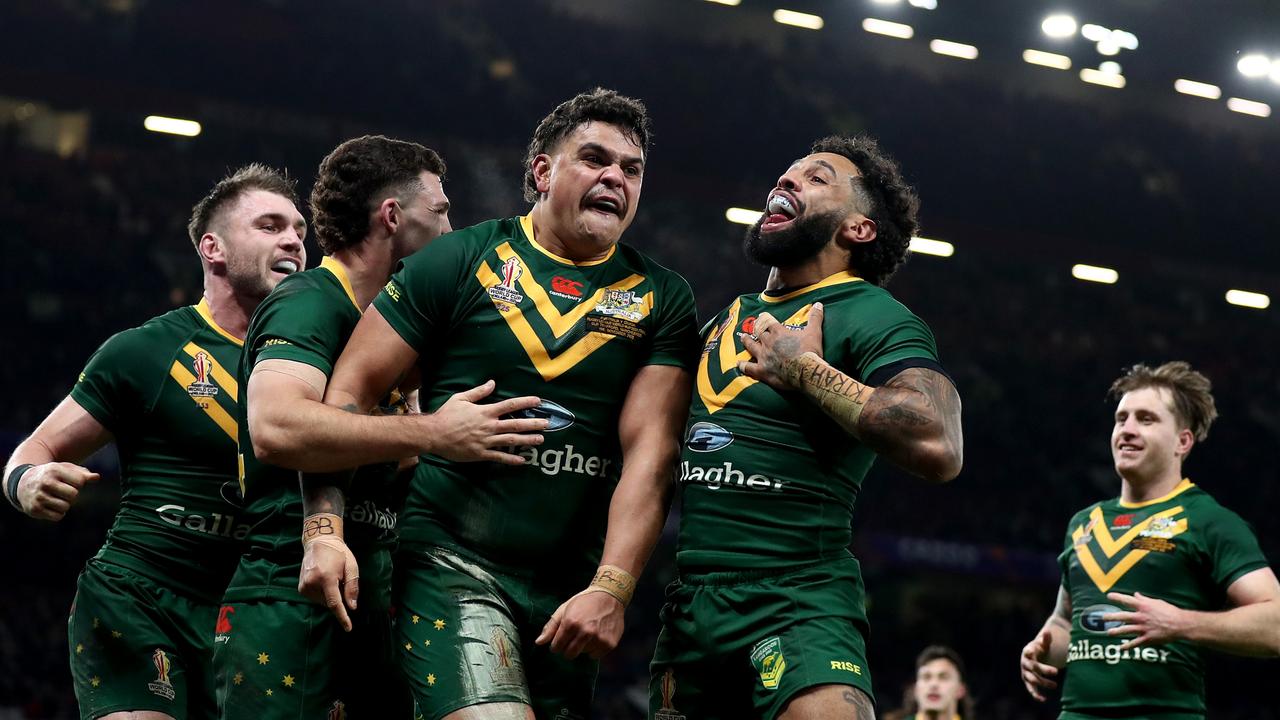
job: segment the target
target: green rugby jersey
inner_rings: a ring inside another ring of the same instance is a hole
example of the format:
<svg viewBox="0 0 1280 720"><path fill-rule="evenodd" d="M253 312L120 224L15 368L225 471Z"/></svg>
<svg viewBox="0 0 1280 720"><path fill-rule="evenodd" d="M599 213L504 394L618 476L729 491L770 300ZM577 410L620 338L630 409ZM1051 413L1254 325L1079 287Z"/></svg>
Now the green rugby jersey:
<svg viewBox="0 0 1280 720"><path fill-rule="evenodd" d="M525 466L453 462L425 455L411 484L401 524L402 541L443 546L521 576L540 570L547 578L555 568L576 583L599 562L610 497L620 475L619 414L634 374L644 365L669 365L690 368L696 356L697 330L693 296L685 280L626 245L615 246L603 260L576 263L554 255L535 242L529 216L485 222L444 236L406 260L373 304L396 331L420 354L423 412L434 411L453 394L495 379L497 391L483 402L536 394L544 403L528 415L550 418L543 445L522 450Z"/></svg>
<svg viewBox="0 0 1280 720"><path fill-rule="evenodd" d="M240 382L246 387L255 364L263 360L281 359L305 363L331 375L333 366L362 315L344 267L327 256L317 268L286 277L258 308L250 323L239 371ZM247 401L238 416L240 444L241 481L245 502L245 517L252 525L244 555L226 592L227 601L263 599L301 600L297 590L303 552L301 541L303 507L298 471L260 462L253 453L251 436L247 427ZM395 486L395 462L362 467L356 472L347 494L344 527L345 541L360 561L368 551L393 545L399 494ZM383 413L404 412L403 399L396 393L381 404Z"/></svg>
<svg viewBox="0 0 1280 720"><path fill-rule="evenodd" d="M1127 504L1114 497L1078 512L1069 523L1064 550L1059 559L1073 612L1062 709L1077 712L1131 708L1137 713L1163 712L1205 713L1204 664L1199 647L1186 642L1118 651L1125 638L1106 636L1105 631L1122 623L1104 623L1099 616L1119 609L1105 597L1109 591L1132 595L1137 591L1187 610L1210 611L1225 609L1227 588L1244 574L1268 566L1250 527L1238 516L1186 479L1168 495L1145 503Z"/></svg>
<svg viewBox="0 0 1280 720"><path fill-rule="evenodd" d="M799 392L781 393L738 372L736 363L750 358L736 333L752 331L756 317L767 311L786 326L804 327L814 302L824 304L823 355L827 362L860 382L877 386L908 367L926 367L941 371L930 328L884 290L843 271L810 286L779 294L742 295L707 326L682 459L681 483L682 515L676 564L685 572L781 567L845 554L851 541L852 510L862 481L876 454L853 438Z"/></svg>
<svg viewBox="0 0 1280 720"><path fill-rule="evenodd" d="M236 482L235 444L239 386L232 374L239 361L242 342L215 324L206 302L177 309L109 338L91 358L69 396L114 435L121 462L121 498L117 516L97 557L123 567L202 602L216 602L234 568L248 530L240 508Z"/></svg>

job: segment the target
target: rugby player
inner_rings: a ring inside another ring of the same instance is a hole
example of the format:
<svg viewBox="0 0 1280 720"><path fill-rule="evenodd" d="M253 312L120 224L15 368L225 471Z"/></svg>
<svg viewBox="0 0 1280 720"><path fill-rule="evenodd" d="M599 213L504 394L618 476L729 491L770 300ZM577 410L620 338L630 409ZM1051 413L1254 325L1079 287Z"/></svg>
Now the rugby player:
<svg viewBox="0 0 1280 720"><path fill-rule="evenodd" d="M588 718L598 659L616 645L623 631L624 609L663 526L690 389L697 330L692 293L682 278L618 241L637 213L647 156L650 123L642 103L599 88L558 105L536 128L528 149L524 191L534 207L526 216L489 221L448 235L405 261L357 327L333 374L325 402L364 412L412 366L421 369L423 409L436 408L453 393L493 378L502 397L528 392L542 400L528 415L542 422L541 443L518 451L518 464L459 464L437 454L421 458L400 524L401 550L397 556L397 644L420 714L426 718Z"/></svg>
<svg viewBox="0 0 1280 720"><path fill-rule="evenodd" d="M239 373L247 392L240 419L240 447L247 518L253 525L244 555L226 591L215 642L215 671L222 718L287 718L344 715L408 716L413 706L394 663L389 620L390 560L399 503L395 462L367 465L351 453L366 453L367 436L334 430L334 418L346 420L346 414L321 402L334 363L369 302L387 281L396 263L449 230L449 202L441 185L446 166L436 152L421 145L379 136L365 136L342 143L322 162L310 200L317 238L325 257L318 268L296 275L267 298L251 321ZM503 408L472 405L484 392L477 390L447 405L433 417L414 416L416 435L389 457L412 457L424 451L459 452L473 416L496 418ZM352 575L342 578L346 602L335 593L326 608L309 570L328 553L344 559L355 552L364 573L362 595L353 556ZM299 476L299 470L322 473L360 466L347 497L327 474ZM404 413L404 396L388 387L379 403L381 414ZM329 533L344 534L349 544L330 543ZM304 501L314 514L304 526Z"/></svg>
<svg viewBox="0 0 1280 720"><path fill-rule="evenodd" d="M1280 586L1249 526L1235 513L1218 504L1211 495L1183 475L1183 464L1196 442L1204 441L1217 414L1209 380L1184 362L1174 360L1154 368L1136 364L1112 384L1109 395L1118 399L1110 441L1115 469L1121 480L1120 496L1083 508L1070 520L1060 561L1062 576L1056 606L1037 637L1024 647L1020 661L1022 681L1033 698L1044 702L1047 692L1057 687L1061 669L1067 668L1060 718L1153 718L1168 720L1206 717L1203 647L1241 655L1272 656L1280 655Z"/></svg>
<svg viewBox="0 0 1280 720"><path fill-rule="evenodd" d="M772 268L765 292L741 296L707 325L682 461L682 515L677 554L680 578L670 589L652 667L651 710L659 720L682 718L872 718L871 679L865 655L867 621L860 567L849 551L853 505L863 478L878 455L934 483L950 480L960 472L962 453L959 396L940 364L931 330L883 287L906 257L919 202L895 165L869 138L830 137L815 142L808 155L792 163L766 198L766 211L744 239L748 257Z"/></svg>
<svg viewBox="0 0 1280 720"><path fill-rule="evenodd" d="M949 647L934 645L924 649L916 660L916 679L908 694L908 702L902 713L902 720L974 720L974 705L965 682L965 665L957 652Z"/></svg>
<svg viewBox="0 0 1280 720"><path fill-rule="evenodd" d="M203 267L204 296L197 305L176 309L109 338L91 358L67 397L13 453L5 472L8 499L31 517L61 521L86 485L99 477L79 463L108 442L116 442L121 466L121 505L105 543L80 574L68 624L71 672L82 718L210 718L216 715L211 664L213 629L222 592L233 571L250 528L239 505L235 459L240 384L233 378L251 313L281 279L305 267L305 223L298 209L294 181L274 170L254 163L229 174L195 205L187 228Z"/></svg>

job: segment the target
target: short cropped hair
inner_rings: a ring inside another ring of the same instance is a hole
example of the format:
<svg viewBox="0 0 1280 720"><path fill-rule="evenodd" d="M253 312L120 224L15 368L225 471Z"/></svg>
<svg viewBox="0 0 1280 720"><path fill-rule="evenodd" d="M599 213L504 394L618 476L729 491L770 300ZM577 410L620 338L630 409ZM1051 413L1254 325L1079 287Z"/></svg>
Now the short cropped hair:
<svg viewBox="0 0 1280 720"><path fill-rule="evenodd" d="M299 204L295 181L283 172L259 163L251 163L232 172L217 182L206 196L194 205L187 227L189 236L194 246L199 247L200 238L207 233L209 227L220 213L249 191L260 190L277 194L290 200L295 206Z"/></svg>
<svg viewBox="0 0 1280 720"><path fill-rule="evenodd" d="M648 156L652 134L651 123L645 106L641 101L598 86L591 91L580 94L562 103L540 121L529 143L525 159L524 197L527 202L535 202L539 196L531 164L538 155L551 153L558 144L584 123L601 122L615 125Z"/></svg>
<svg viewBox="0 0 1280 720"><path fill-rule="evenodd" d="M386 197L419 192L423 189L420 176L424 171L444 177L446 165L437 152L420 144L376 135L354 138L343 142L322 160L310 198L312 222L317 243L326 256L361 242L369 232L373 205Z"/></svg>
<svg viewBox="0 0 1280 720"><path fill-rule="evenodd" d="M1141 364L1135 364L1111 384L1108 396L1117 400L1126 393L1150 387L1163 388L1169 391L1173 400L1173 411L1178 421L1192 432L1198 442L1206 439L1210 427L1218 415L1210 381L1206 376L1195 370L1185 361L1171 361L1154 368Z"/></svg>
<svg viewBox="0 0 1280 720"><path fill-rule="evenodd" d="M862 206L858 209L876 224L877 232L874 241L855 244L850 263L863 279L878 286L884 286L906 260L911 237L916 234L918 227L919 197L903 177L896 162L881 150L877 142L868 136L830 136L813 142L810 153L832 153L847 157L857 168L860 175L853 180L854 193Z"/></svg>
<svg viewBox="0 0 1280 720"><path fill-rule="evenodd" d="M915 666L917 671L925 665L935 660L942 659L947 660L955 667L961 683L967 685L965 664L957 651L949 647L941 645L933 645L925 648L917 657ZM965 696L959 700L958 715L962 720L974 720L976 711L976 704L971 694L967 691ZM908 689L905 695L904 712L904 717L916 714L919 710L912 690Z"/></svg>

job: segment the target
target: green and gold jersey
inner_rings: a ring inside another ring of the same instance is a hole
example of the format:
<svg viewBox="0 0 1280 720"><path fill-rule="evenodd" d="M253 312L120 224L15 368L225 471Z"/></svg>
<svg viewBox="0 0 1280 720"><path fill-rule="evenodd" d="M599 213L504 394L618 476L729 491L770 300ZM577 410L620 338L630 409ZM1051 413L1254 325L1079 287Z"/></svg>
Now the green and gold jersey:
<svg viewBox="0 0 1280 720"><path fill-rule="evenodd" d="M335 363L362 314L343 266L327 256L318 268L286 277L258 308L249 325L238 377L245 388L255 364L267 359L282 359L308 364L330 376ZM303 508L298 471L260 462L254 454L247 424L247 400L238 416L241 480L247 521L252 524L245 553L227 591L227 601L266 599L300 600L297 588L303 552L301 541ZM359 560L369 551L393 545L400 494L395 485L395 462L361 467L351 481L344 516L345 541ZM403 402L397 392L379 408L383 413L404 412Z"/></svg>
<svg viewBox="0 0 1280 720"><path fill-rule="evenodd" d="M235 454L239 386L232 374L240 359L241 341L216 325L204 300L199 305L176 309L108 339L89 361L69 396L114 435L121 462L121 499L118 513L97 558L122 566L196 600L216 602L232 572L249 529L238 503Z"/></svg>
<svg viewBox="0 0 1280 720"><path fill-rule="evenodd" d="M685 572L778 567L846 554L851 541L852 510L862 481L876 455L849 435L801 393L781 393L738 372L736 363L750 358L737 335L752 332L756 318L766 311L788 327L804 327L814 302L824 304L823 353L827 362L860 382L877 386L908 367L926 367L940 371L934 338L928 327L887 292L844 271L809 286L781 294L743 295L707 325L682 458L681 485L682 515L676 564Z"/></svg>
<svg viewBox="0 0 1280 720"><path fill-rule="evenodd" d="M1099 503L1077 513L1069 523L1064 550L1059 559L1072 610L1072 625L1063 698L1063 710L1086 713L1106 708L1111 716L1119 709L1132 708L1136 716L1160 712L1205 713L1204 665L1199 647L1179 641L1158 647L1143 647L1119 651L1125 637L1108 637L1105 631L1122 623L1102 621L1101 615L1121 609L1107 599L1107 592L1142 593L1188 610L1211 611L1225 609L1227 588L1244 574L1268 566L1250 527L1236 514L1222 507L1208 494L1186 479L1173 491L1162 498L1138 504L1122 503L1118 498Z"/></svg>
<svg viewBox="0 0 1280 720"><path fill-rule="evenodd" d="M412 481L401 524L402 541L443 546L521 576L537 571L548 580L553 568L578 582L599 560L610 497L621 472L617 419L634 375L645 364L691 368L696 355L697 333L693 296L685 280L626 245L615 246L603 260L577 263L555 256L534 242L532 221L526 217L489 221L444 236L405 261L373 304L388 322L420 355L423 412L434 411L452 395L494 379L497 391L483 403L526 395L539 396L544 402L527 416L549 418L544 445L522 450L527 464L455 463L426 455Z"/></svg>

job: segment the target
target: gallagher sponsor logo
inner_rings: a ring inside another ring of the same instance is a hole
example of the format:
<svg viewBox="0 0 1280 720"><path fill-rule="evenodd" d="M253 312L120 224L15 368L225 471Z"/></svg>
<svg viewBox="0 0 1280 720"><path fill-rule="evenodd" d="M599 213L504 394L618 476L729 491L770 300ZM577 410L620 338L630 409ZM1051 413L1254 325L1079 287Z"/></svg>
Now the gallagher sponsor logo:
<svg viewBox="0 0 1280 720"><path fill-rule="evenodd" d="M517 419L546 419L550 422L543 432L554 432L568 428L576 422L576 416L568 409L554 402L544 399L535 407L511 413L505 417Z"/></svg>
<svg viewBox="0 0 1280 720"><path fill-rule="evenodd" d="M692 425L689 429L686 440L687 447L692 451L701 453L717 451L731 444L734 438L731 432L718 425L707 422L699 422Z"/></svg>

